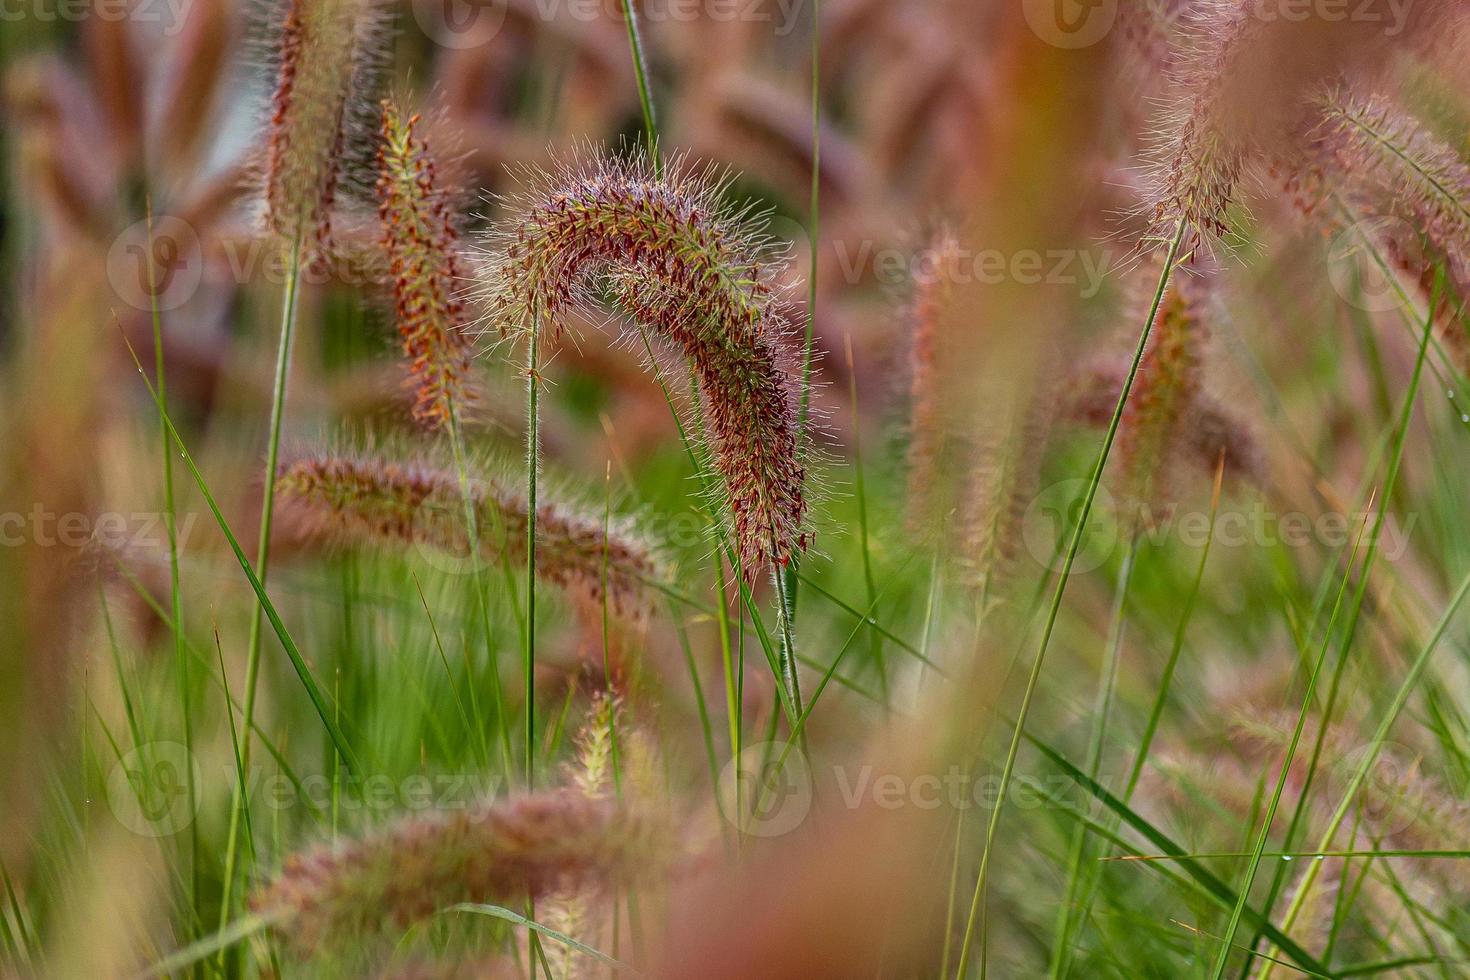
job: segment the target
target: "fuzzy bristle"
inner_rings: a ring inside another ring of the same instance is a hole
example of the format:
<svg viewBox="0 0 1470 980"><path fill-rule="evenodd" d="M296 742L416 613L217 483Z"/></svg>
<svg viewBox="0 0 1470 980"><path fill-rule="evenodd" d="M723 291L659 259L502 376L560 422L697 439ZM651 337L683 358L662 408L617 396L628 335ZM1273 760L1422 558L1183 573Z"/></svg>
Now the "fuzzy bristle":
<svg viewBox="0 0 1470 980"><path fill-rule="evenodd" d="M1229 235L1228 210L1238 202L1241 183L1251 167L1262 162L1269 148L1291 140L1311 118L1313 96L1327 82L1342 79L1373 80L1385 75L1399 53L1426 42L1461 14L1448 0L1428 0L1396 10L1387 0L1366 0L1353 17L1336 17L1319 10L1293 16L1252 0L1198 0L1190 9L1185 50L1176 60L1177 89L1158 128L1161 135L1152 199L1153 237L1169 240L1182 233L1183 255ZM1396 25L1395 36L1381 29L1384 22Z"/></svg>
<svg viewBox="0 0 1470 980"><path fill-rule="evenodd" d="M490 902L507 905L577 887L594 887L651 874L668 852L665 822L647 812L569 790L555 790L424 816L409 817L347 844L312 847L289 857L275 879L252 897L252 908L271 919L275 930L299 953L312 953L394 928L401 929L459 902Z"/></svg>
<svg viewBox="0 0 1470 980"><path fill-rule="evenodd" d="M279 32L277 73L266 151L266 190L267 222L272 231L288 239L315 240L316 247L329 252L331 241L331 215L341 177L341 159L345 152L351 104L370 59L367 50L378 21L377 0L290 0Z"/></svg>
<svg viewBox="0 0 1470 980"><path fill-rule="evenodd" d="M416 463L321 454L294 461L281 475L277 484L283 510L321 533L376 543L415 543L456 553L466 552L463 497L455 473ZM604 531L602 517L585 516L561 504L542 502L537 507L538 551L537 576L548 582L600 602L605 590L610 606L620 614L635 616L645 613L650 605L649 584L660 580L662 569L654 550L629 531L615 526ZM524 498L491 483L473 482L470 487L480 533L477 553L483 561L520 563L524 560L528 508Z"/></svg>
<svg viewBox="0 0 1470 980"><path fill-rule="evenodd" d="M382 102L382 132L377 189L383 246L389 260L397 311L397 323L415 397L412 417L432 429L446 426L455 412L462 413L474 399L471 387L472 344L465 330L465 305L460 295L467 278L459 239L433 157L424 140L415 132L418 116L407 116L391 101Z"/></svg>
<svg viewBox="0 0 1470 980"><path fill-rule="evenodd" d="M570 309L589 306L604 289L617 309L681 349L698 378L706 424L712 435L714 463L728 490L738 553L748 577L767 564L784 565L807 546L805 468L798 440L794 381L780 363L780 336L785 326L771 286L771 269L763 262L760 229L747 213L733 211L720 200L723 184L674 160L658 173L642 158L624 161L599 160L584 167L533 176L527 196L513 207L504 241L495 245L488 273L489 317L503 331L537 330L554 337L563 329Z"/></svg>

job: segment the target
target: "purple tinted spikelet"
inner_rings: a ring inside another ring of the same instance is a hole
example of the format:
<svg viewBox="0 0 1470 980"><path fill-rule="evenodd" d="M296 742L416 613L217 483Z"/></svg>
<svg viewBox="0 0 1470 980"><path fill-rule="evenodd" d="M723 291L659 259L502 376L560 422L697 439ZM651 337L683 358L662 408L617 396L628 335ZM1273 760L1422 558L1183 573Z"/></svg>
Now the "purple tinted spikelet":
<svg viewBox="0 0 1470 980"><path fill-rule="evenodd" d="M573 307L589 307L603 290L616 308L681 349L697 376L705 419L712 436L714 464L728 490L738 553L748 577L767 564L784 565L807 545L805 471L798 439L793 380L780 363L784 323L773 290L770 269L762 262L760 229L747 213L733 211L721 201L722 183L672 160L659 174L642 158L625 161L599 161L553 174L532 174L527 195L511 205L512 218L493 250L487 277L491 320L503 331L540 330L555 338Z"/></svg>
<svg viewBox="0 0 1470 980"><path fill-rule="evenodd" d="M370 61L372 34L379 29L377 0L290 0L279 30L275 87L266 150L265 196L267 224L272 231L290 240L299 235L304 241L314 237L317 245L325 251L331 244L331 213L338 189L354 94Z"/></svg>
<svg viewBox="0 0 1470 980"><path fill-rule="evenodd" d="M459 295L467 278L458 234L432 156L423 139L414 132L419 116L407 116L387 99L382 104L382 142L380 146L377 194L383 246L389 260L397 311L397 323L415 397L413 419L433 429L448 425L453 411L463 412L471 401L472 344L465 330L465 306Z"/></svg>
<svg viewBox="0 0 1470 980"><path fill-rule="evenodd" d="M322 454L296 460L283 471L277 485L282 510L319 534L340 536L356 542L420 544L455 553L465 552L463 496L455 473L415 463ZM538 549L537 576L551 584L601 600L605 576L608 602L620 615L644 615L649 605L648 584L660 579L663 569L654 552L629 529L615 525L604 532L602 517L585 516L555 503L542 502L537 509ZM476 507L480 539L478 553L482 561L524 561L528 507L523 497L488 483L472 482L470 491Z"/></svg>
<svg viewBox="0 0 1470 980"><path fill-rule="evenodd" d="M274 880L252 896L252 908L273 920L273 927L298 953L309 954L394 929L400 930L461 901L514 905L526 899L547 896L569 888L589 888L656 874L669 850L667 822L650 812L569 790L555 790L403 819L347 844L316 846L290 856Z"/></svg>

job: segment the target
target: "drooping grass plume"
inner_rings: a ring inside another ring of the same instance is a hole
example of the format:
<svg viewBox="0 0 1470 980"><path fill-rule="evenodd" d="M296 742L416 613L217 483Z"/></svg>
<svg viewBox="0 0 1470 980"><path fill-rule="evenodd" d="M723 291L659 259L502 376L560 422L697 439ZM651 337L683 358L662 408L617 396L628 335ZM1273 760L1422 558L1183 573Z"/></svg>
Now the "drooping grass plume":
<svg viewBox="0 0 1470 980"><path fill-rule="evenodd" d="M457 473L418 462L324 454L302 457L284 469L277 484L284 509L320 534L339 536L356 542L420 544L457 554L467 553L463 499ZM542 500L537 509L538 545L537 576L547 582L600 601L605 588L611 606L622 615L642 615L650 606L650 585L662 578L662 565L653 547L640 538L630 523L604 530L602 515L584 515L570 506ZM479 533L476 555L485 562L522 561L526 545L527 504L524 498L492 481L471 480L469 489Z"/></svg>
<svg viewBox="0 0 1470 980"><path fill-rule="evenodd" d="M1184 229L1182 255L1226 237L1230 231L1229 210L1240 202L1242 182L1268 149L1290 141L1312 117L1310 102L1325 82L1345 78L1365 80L1381 76L1398 55L1426 41L1459 13L1453 3L1435 0L1395 8L1386 0L1368 0L1350 17L1338 17L1322 9L1293 14L1253 0L1202 0L1190 7L1182 50L1174 60L1175 89L1157 125L1151 209L1154 237L1167 242Z"/></svg>
<svg viewBox="0 0 1470 980"><path fill-rule="evenodd" d="M1416 284L1424 297L1431 295L1437 275L1444 274L1444 288L1434 315L1441 338L1456 355L1460 371L1470 370L1470 342L1461 318L1470 295L1470 168L1460 155L1407 111L1382 97L1359 94L1339 84L1326 89L1314 104L1321 116L1287 181L1299 207L1335 227L1341 220L1340 208L1346 204L1359 216L1359 227L1392 266Z"/></svg>
<svg viewBox="0 0 1470 980"><path fill-rule="evenodd" d="M343 846L321 845L290 856L276 878L252 897L253 910L275 918L274 929L298 952L311 953L396 928L400 929L463 901L509 905L562 890L646 878L658 872L670 850L665 822L646 810L592 798L574 790L554 790L434 814L409 817Z"/></svg>
<svg viewBox="0 0 1470 980"><path fill-rule="evenodd" d="M572 163L553 173L528 172L523 195L509 203L510 218L492 240L487 286L491 322L502 331L531 331L557 338L574 307L587 307L605 293L614 308L681 349L698 379L705 419L713 438L713 460L729 494L735 542L748 576L767 564L784 565L808 544L805 466L798 441L795 383L783 365L781 336L787 327L772 286L773 265L766 261L760 225L749 212L730 208L722 200L725 182L676 158L656 173L645 158Z"/></svg>
<svg viewBox="0 0 1470 980"><path fill-rule="evenodd" d="M375 44L382 31L383 12L379 0L289 0L276 40L277 71L266 150L265 194L267 227L289 241L311 237L326 252L331 242L331 214L342 175L341 165L353 121L354 103L375 67Z"/></svg>
<svg viewBox="0 0 1470 980"><path fill-rule="evenodd" d="M465 305L461 296L468 276L445 188L441 185L435 161L424 139L415 131L419 116L408 116L392 102L384 99L377 193L383 246L388 255L397 309L397 322L415 396L413 418L431 428L448 426L453 410L463 411L472 400L471 379L472 346L465 327Z"/></svg>

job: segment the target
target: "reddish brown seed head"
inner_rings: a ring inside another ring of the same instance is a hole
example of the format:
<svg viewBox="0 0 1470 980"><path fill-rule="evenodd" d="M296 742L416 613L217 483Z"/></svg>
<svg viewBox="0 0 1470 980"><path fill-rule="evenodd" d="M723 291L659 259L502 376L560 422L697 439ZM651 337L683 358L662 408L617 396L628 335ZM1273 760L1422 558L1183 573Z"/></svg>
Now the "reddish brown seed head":
<svg viewBox="0 0 1470 980"><path fill-rule="evenodd" d="M382 102L382 142L380 146L377 193L382 245L387 255L396 304L398 329L414 395L413 418L432 429L446 426L455 412L462 414L473 400L471 380L473 348L465 327L465 306L461 295L468 275L445 189L441 186L433 155L416 130L419 116L406 116L393 102Z"/></svg>
<svg viewBox="0 0 1470 980"><path fill-rule="evenodd" d="M493 250L488 287L491 319L503 331L539 330L556 337L572 307L590 305L603 295L642 327L676 345L687 358L697 378L715 466L728 494L738 555L749 577L765 565L784 565L807 545L805 467L798 441L795 384L780 362L784 321L774 297L759 228L746 213L733 211L721 201L722 183L673 161L658 173L642 159L598 162L552 175L536 175Z"/></svg>

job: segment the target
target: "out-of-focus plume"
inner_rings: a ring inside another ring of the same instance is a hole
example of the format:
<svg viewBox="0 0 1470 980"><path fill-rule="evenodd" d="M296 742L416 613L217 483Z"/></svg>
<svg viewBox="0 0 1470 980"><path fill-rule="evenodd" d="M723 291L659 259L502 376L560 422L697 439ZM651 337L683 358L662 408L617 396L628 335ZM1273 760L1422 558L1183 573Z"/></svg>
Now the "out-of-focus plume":
<svg viewBox="0 0 1470 980"><path fill-rule="evenodd" d="M284 469L277 484L284 516L299 520L320 534L364 542L421 544L459 554L466 550L463 526L464 502L455 473L418 463L317 453L297 460ZM537 509L538 545L537 575L548 582L599 600L605 591L612 608L625 615L642 615L650 606L649 583L658 581L662 566L653 549L624 521L604 531L602 516L586 516L560 503L540 502ZM528 511L525 499L492 483L474 482L470 492L476 508L480 539L475 551L486 562L523 562Z"/></svg>
<svg viewBox="0 0 1470 980"><path fill-rule="evenodd" d="M646 810L588 797L574 790L555 790L438 814L406 818L343 846L324 845L291 855L276 878L253 896L252 904L297 951L310 953L411 924L460 902L511 904L574 886L627 882L656 875L670 852L665 823Z"/></svg>

